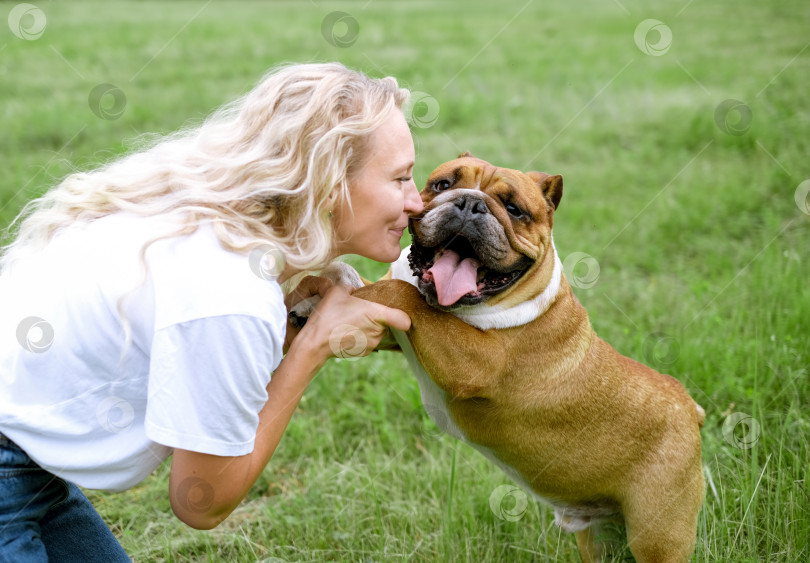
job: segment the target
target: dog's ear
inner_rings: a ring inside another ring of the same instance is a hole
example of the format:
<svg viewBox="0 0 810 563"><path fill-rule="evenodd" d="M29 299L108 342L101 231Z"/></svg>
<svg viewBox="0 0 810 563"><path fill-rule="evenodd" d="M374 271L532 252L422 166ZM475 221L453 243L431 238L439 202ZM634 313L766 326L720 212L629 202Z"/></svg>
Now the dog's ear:
<svg viewBox="0 0 810 563"><path fill-rule="evenodd" d="M457 156L459 157L456 158L470 157L475 158L469 151L465 151L465 152Z"/></svg>
<svg viewBox="0 0 810 563"><path fill-rule="evenodd" d="M526 173L541 189L544 195L557 211L562 196L563 190L563 180L561 175L551 175L541 172L534 171Z"/></svg>

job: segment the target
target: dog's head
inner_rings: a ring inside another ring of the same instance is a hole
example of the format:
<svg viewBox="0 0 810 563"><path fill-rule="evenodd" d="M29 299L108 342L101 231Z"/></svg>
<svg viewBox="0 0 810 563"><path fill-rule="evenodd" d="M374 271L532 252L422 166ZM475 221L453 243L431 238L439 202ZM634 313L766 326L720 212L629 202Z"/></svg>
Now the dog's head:
<svg viewBox="0 0 810 563"><path fill-rule="evenodd" d="M411 219L410 226L413 241L409 261L420 291L430 303L444 309L473 305L488 301L497 301L542 259L550 248L553 216L562 196L562 176L536 172L525 172L497 167L466 152L453 161L442 164L432 172L421 195L424 205L423 213Z"/></svg>

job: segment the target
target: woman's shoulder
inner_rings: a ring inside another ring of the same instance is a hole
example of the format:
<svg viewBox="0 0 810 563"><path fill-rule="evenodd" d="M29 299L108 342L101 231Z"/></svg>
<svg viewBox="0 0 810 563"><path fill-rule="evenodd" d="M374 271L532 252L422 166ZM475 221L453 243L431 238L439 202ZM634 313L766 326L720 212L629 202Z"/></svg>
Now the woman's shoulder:
<svg viewBox="0 0 810 563"><path fill-rule="evenodd" d="M281 287L275 280L262 277L251 262L250 254L231 251L222 245L212 224L207 220L193 226L173 216L140 216L130 213L117 213L85 224L74 224L54 240L49 252L52 256L59 255L58 261L64 268L72 264L85 272L84 277L91 278L112 294L119 295L145 282L154 298L158 324L165 325L214 315L243 314L260 317L273 322L280 322L286 315Z"/></svg>
<svg viewBox="0 0 810 563"><path fill-rule="evenodd" d="M256 316L275 323L286 322L286 314L281 287L276 280L264 278L251 261L250 253L235 252L224 247L210 223L202 223L194 232L180 236L162 239L153 243L145 254L157 301L156 310L159 314L158 325L164 325L204 317L234 314Z"/></svg>

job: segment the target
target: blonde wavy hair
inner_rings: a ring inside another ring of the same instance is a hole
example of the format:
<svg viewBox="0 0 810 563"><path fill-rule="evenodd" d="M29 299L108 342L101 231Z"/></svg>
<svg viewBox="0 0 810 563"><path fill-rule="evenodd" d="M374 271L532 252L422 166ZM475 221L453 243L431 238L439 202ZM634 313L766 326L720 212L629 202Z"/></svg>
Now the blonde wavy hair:
<svg viewBox="0 0 810 563"><path fill-rule="evenodd" d="M410 93L390 77L375 79L336 63L284 65L271 70L249 93L215 111L203 124L168 135L146 148L94 170L70 175L43 196L29 203L11 225L19 224L14 241L2 250L1 269L21 255L43 247L59 229L77 222L86 222L121 211L145 216L168 215L181 217L184 228L171 236L192 233L202 221L210 220L222 245L232 251L246 253L263 244L272 244L281 252L287 265L303 270L320 269L331 259L334 247L331 211L345 201L350 203L348 184L363 164L368 138L394 108L402 108Z"/></svg>

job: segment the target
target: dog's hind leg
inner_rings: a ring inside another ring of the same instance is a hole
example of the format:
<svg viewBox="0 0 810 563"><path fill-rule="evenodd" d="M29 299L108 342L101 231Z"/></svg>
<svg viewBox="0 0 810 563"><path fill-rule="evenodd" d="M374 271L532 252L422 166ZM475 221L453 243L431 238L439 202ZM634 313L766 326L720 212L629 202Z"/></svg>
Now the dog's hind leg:
<svg viewBox="0 0 810 563"><path fill-rule="evenodd" d="M634 506L630 505L625 513L628 547L638 563L685 563L690 561L696 541L698 514L703 501L703 482L701 470L697 469L687 481L678 483L678 487L660 488L654 499L650 498L651 492L647 491L647 498Z"/></svg>

